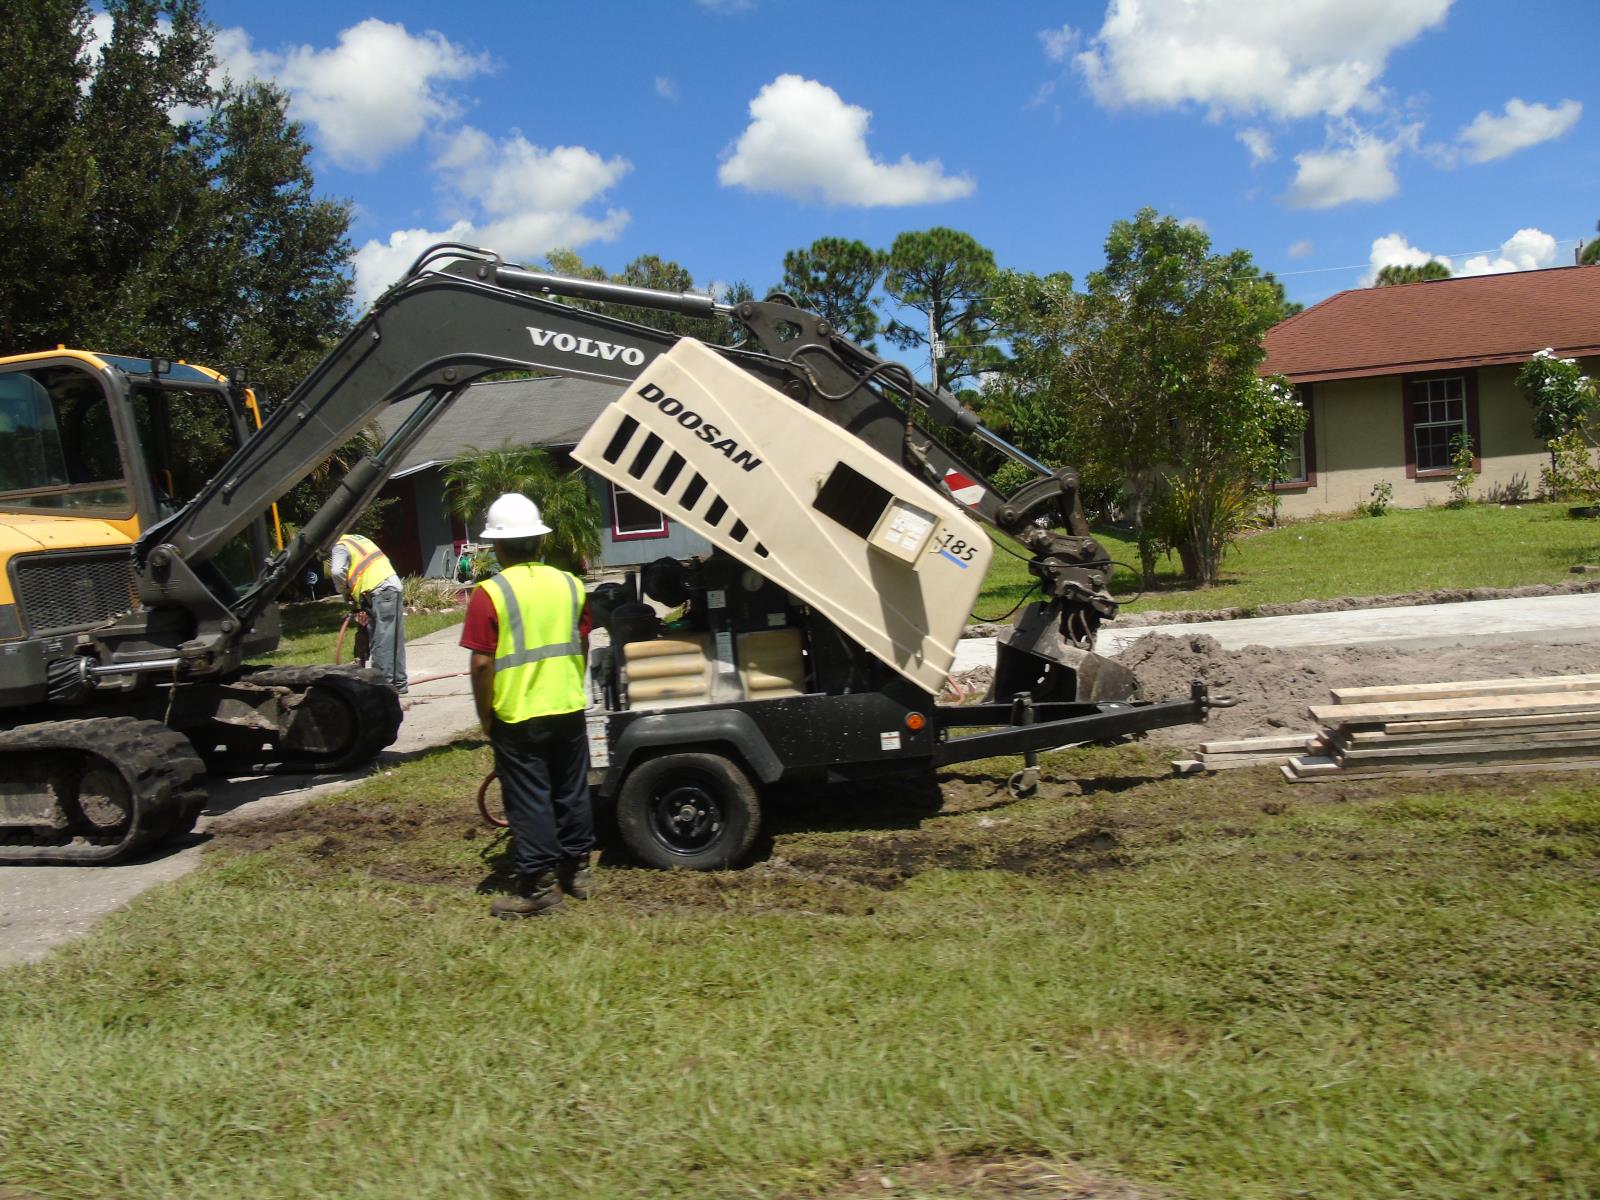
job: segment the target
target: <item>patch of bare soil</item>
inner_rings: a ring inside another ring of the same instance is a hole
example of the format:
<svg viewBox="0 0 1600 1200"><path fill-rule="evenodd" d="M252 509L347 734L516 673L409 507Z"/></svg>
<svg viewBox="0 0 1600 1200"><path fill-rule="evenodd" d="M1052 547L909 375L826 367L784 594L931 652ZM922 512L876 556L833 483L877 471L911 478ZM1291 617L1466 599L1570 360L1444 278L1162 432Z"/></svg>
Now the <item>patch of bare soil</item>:
<svg viewBox="0 0 1600 1200"><path fill-rule="evenodd" d="M1555 584L1526 585L1512 588L1454 588L1379 596L1349 597L1263 604L1249 608L1236 607L1212 610L1160 611L1124 615L1117 618L1117 625L1123 628L1268 616L1314 614L1374 608L1403 607L1500 599L1588 593L1600 590L1600 581L1591 579Z"/></svg>
<svg viewBox="0 0 1600 1200"><path fill-rule="evenodd" d="M1103 1200L1154 1200L1157 1192L1094 1176L1074 1166L1023 1156L972 1155L863 1169L827 1192L792 1195L784 1200L864 1200L867 1196L884 1200Z"/></svg>
<svg viewBox="0 0 1600 1200"><path fill-rule="evenodd" d="M1503 646L1480 645L1422 649L1390 646L1356 646L1327 651L1270 649L1256 645L1228 652L1209 636L1175 637L1152 634L1133 642L1117 659L1137 676L1146 697L1185 697L1192 679L1204 679L1214 696L1237 699L1237 707L1213 710L1204 726L1184 726L1152 734L1151 740L1174 744L1269 735L1317 728L1306 710L1310 704L1327 704L1330 688L1571 674L1595 670L1596 652L1592 646L1517 642Z"/></svg>

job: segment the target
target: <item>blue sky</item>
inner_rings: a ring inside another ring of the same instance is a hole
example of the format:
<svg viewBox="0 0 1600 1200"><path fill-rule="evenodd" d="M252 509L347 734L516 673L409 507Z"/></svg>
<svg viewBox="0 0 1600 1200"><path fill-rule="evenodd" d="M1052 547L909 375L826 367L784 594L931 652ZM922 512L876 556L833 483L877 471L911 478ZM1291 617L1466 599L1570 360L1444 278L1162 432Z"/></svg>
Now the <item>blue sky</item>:
<svg viewBox="0 0 1600 1200"><path fill-rule="evenodd" d="M1202 223L1218 249L1246 248L1307 304L1366 281L1377 264L1451 255L1457 272L1567 265L1600 216L1600 98L1593 55L1600 29L1595 0L1070 0L1064 3L793 4L777 0L315 4L302 0L209 0L221 57L232 73L269 76L287 89L313 143L320 190L354 201L359 291L370 297L435 236L475 241L526 263L561 245L612 271L648 252L683 263L703 288L742 278L760 292L779 281L783 252L833 234L886 248L900 231L946 225L970 232L1007 267L1082 276L1099 265L1106 229L1143 206Z"/></svg>

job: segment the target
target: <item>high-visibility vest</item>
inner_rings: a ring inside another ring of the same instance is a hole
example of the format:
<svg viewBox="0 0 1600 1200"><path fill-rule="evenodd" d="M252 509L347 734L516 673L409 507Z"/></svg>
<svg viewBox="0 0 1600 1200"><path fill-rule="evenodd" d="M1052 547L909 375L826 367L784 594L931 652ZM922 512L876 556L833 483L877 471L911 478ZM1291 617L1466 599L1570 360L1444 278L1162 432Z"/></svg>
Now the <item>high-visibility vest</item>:
<svg viewBox="0 0 1600 1200"><path fill-rule="evenodd" d="M584 586L571 574L543 564L523 563L507 567L478 586L487 590L498 616L498 636L493 673L493 707L496 717L507 724L524 721L534 717L575 712L587 708L580 624L585 598Z"/></svg>
<svg viewBox="0 0 1600 1200"><path fill-rule="evenodd" d="M337 544L344 546L350 557L350 565L347 576L346 590L352 601L359 602L365 592L395 574L389 559L371 540L361 535L348 534L339 538Z"/></svg>

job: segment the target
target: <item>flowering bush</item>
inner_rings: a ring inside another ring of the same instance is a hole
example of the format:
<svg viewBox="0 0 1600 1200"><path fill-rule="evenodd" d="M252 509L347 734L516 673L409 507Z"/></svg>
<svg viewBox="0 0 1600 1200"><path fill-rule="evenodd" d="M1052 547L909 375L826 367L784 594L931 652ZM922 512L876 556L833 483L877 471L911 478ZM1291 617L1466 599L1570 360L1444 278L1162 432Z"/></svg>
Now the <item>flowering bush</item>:
<svg viewBox="0 0 1600 1200"><path fill-rule="evenodd" d="M1574 359L1561 358L1548 348L1538 352L1524 364L1516 379L1516 383L1534 410L1533 432L1543 442L1550 442L1583 427L1593 417L1597 399L1595 381L1585 376Z"/></svg>

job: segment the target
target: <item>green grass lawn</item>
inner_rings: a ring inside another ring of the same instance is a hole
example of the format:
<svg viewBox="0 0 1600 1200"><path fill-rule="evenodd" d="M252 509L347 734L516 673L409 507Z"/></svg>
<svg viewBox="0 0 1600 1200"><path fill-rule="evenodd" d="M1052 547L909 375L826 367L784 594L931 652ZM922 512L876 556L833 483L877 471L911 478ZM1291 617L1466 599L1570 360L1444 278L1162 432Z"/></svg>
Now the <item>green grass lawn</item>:
<svg viewBox="0 0 1600 1200"><path fill-rule="evenodd" d="M471 788L489 765L482 746L463 742L213 848L201 872L148 894L45 962L0 973L6 1047L0 1065L0 1181L51 1197L665 1197L840 1196L839 1181L871 1167L872 1196L1023 1194L905 1187L898 1167L967 1153L1068 1163L1137 1197L1585 1197L1600 1188L1600 780L1581 774L1288 787L1266 771L1174 781L1157 751L1136 746L1048 757L1059 782L1015 803L977 766L946 775L947 812L931 819L861 795L790 797L764 860L742 871L687 876L602 865L597 899L563 919L492 923L483 893L504 867L504 844L474 824Z"/></svg>
<svg viewBox="0 0 1600 1200"><path fill-rule="evenodd" d="M1480 504L1463 509L1392 510L1382 518L1344 518L1299 522L1244 537L1224 563L1224 583L1213 589L1190 589L1182 582L1175 556L1159 565L1157 590L1123 606L1127 612L1245 607L1268 603L1468 587L1505 587L1571 581L1570 566L1600 559L1600 522L1571 519L1565 506L1533 504L1509 508ZM1025 564L998 549L975 611L980 619L993 619L1017 602L1032 583ZM1118 568L1112 590L1120 596L1135 597L1138 585L1136 545L1108 529L1095 532L1113 558L1136 569Z"/></svg>
<svg viewBox="0 0 1600 1200"><path fill-rule="evenodd" d="M333 663L340 627L349 611L341 599L334 599L283 605L280 609L283 633L278 651L253 659L254 663L276 666ZM410 613L405 618L405 635L409 640L461 622L464 617L464 609L447 611ZM342 653L342 661L350 661L356 629L353 622L346 635Z"/></svg>

